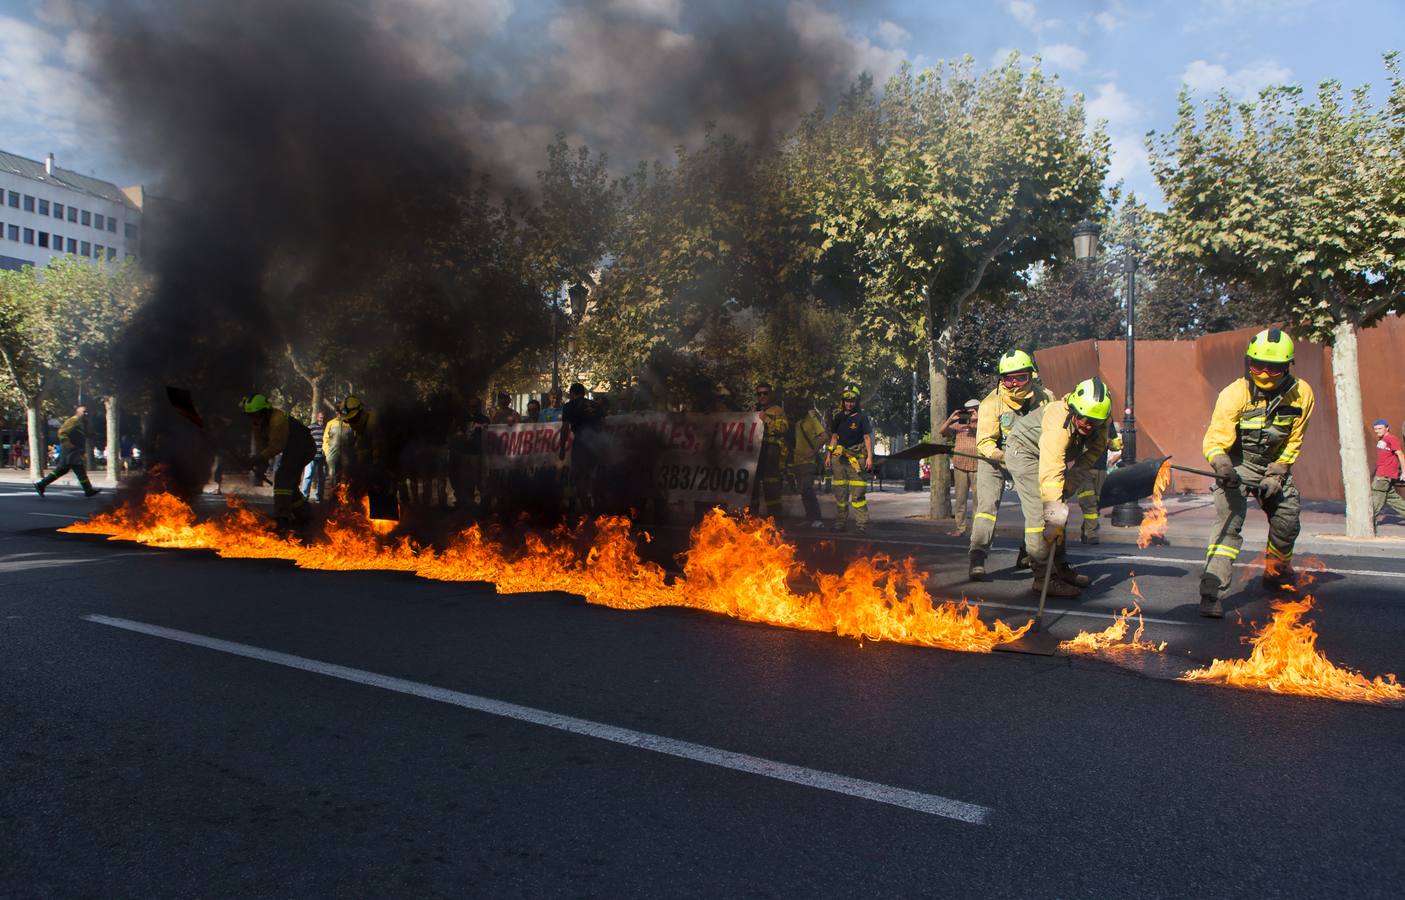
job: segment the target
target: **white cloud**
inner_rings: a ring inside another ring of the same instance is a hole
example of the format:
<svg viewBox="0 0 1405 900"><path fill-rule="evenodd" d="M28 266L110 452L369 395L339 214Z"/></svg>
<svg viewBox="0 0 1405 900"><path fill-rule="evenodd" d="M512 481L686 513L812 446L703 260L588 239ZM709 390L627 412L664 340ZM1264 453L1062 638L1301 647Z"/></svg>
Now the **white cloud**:
<svg viewBox="0 0 1405 900"><path fill-rule="evenodd" d="M1079 71L1087 61L1087 53L1078 47L1064 43L1059 43L1045 46L1040 48L1039 54L1044 61L1071 71Z"/></svg>
<svg viewBox="0 0 1405 900"><path fill-rule="evenodd" d="M887 20L882 20L879 25L877 31L880 39L889 47L905 43L912 38L911 33L897 23Z"/></svg>
<svg viewBox="0 0 1405 900"><path fill-rule="evenodd" d="M1148 171L1147 154L1143 138L1134 134L1117 134L1110 137L1110 164L1107 180L1109 184L1131 179L1141 173Z"/></svg>
<svg viewBox="0 0 1405 900"><path fill-rule="evenodd" d="M34 153L51 150L61 153L83 146L77 122L93 125L98 112L91 90L79 74L64 64L65 52L76 54L75 48L49 32L14 18L0 16L0 81L5 87L0 93L0 132L6 133L6 149Z"/></svg>
<svg viewBox="0 0 1405 900"><path fill-rule="evenodd" d="M1108 82L1098 85L1096 96L1086 103L1085 110L1087 119L1091 122L1102 120L1113 126L1139 120L1143 114L1141 108L1113 82Z"/></svg>
<svg viewBox="0 0 1405 900"><path fill-rule="evenodd" d="M609 7L610 11L633 14L654 21L677 24L682 13L682 0L610 0Z"/></svg>
<svg viewBox="0 0 1405 900"><path fill-rule="evenodd" d="M1112 32L1122 26L1122 20L1109 11L1098 12L1094 17L1094 21L1103 31Z"/></svg>
<svg viewBox="0 0 1405 900"><path fill-rule="evenodd" d="M1241 98L1251 97L1267 86L1286 82L1291 76L1291 70L1274 60L1264 60L1230 71L1224 66L1203 60L1194 60L1182 72L1182 83L1195 92L1212 93L1224 91Z"/></svg>
<svg viewBox="0 0 1405 900"><path fill-rule="evenodd" d="M1053 18L1041 18L1036 4L1027 0L1010 0L1006 5L1007 12L1019 23L1032 31L1037 35L1056 28L1061 24L1060 20Z"/></svg>

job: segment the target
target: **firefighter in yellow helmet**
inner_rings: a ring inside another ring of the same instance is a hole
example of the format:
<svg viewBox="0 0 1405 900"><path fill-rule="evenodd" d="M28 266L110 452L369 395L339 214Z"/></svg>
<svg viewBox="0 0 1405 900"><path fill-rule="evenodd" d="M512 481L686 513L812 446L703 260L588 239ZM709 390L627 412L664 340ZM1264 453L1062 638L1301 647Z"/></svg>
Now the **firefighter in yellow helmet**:
<svg viewBox="0 0 1405 900"><path fill-rule="evenodd" d="M1080 382L1073 392L1062 399L1046 404L1039 415L1027 415L1014 425L1008 437L1006 462L1020 499L1025 522L1025 544L1034 574L1033 591L1039 594L1043 588L1048 552L1056 555L1047 594L1056 597L1076 597L1090 579L1075 572L1066 560L1065 528L1068 517L1068 500L1095 486L1097 467L1108 446L1110 437L1111 394L1103 382L1096 377Z"/></svg>
<svg viewBox="0 0 1405 900"><path fill-rule="evenodd" d="M782 477L785 464L785 444L789 429L789 423L783 407L776 401L773 387L770 383L760 382L755 387L755 410L762 415L763 437L751 507L755 511L757 494L763 499L765 515L777 519L782 515Z"/></svg>
<svg viewBox="0 0 1405 900"><path fill-rule="evenodd" d="M1217 515L1215 531L1208 546L1205 569L1200 582L1200 615L1213 618L1223 617L1222 601L1230 586L1233 565L1242 547L1242 529L1247 509L1247 494L1252 493L1270 520L1263 585L1272 591L1295 586L1296 578L1290 562L1300 527L1300 495L1290 476L1316 401L1311 386L1289 373L1295 354L1292 338L1280 329L1270 328L1256 334L1246 350L1245 373L1220 392L1203 443L1204 454L1217 475L1213 493Z"/></svg>
<svg viewBox="0 0 1405 900"><path fill-rule="evenodd" d="M241 409L250 418L253 434L254 453L248 460L250 468L261 482L269 465L278 460L273 476L274 511L275 519L284 524L304 521L310 516L306 500L299 490L300 475L315 455L315 446L308 427L284 411L273 406L264 394L256 393L241 400Z"/></svg>
<svg viewBox="0 0 1405 900"><path fill-rule="evenodd" d="M871 421L860 405L860 393L857 385L847 384L841 394L841 409L835 413L831 421L826 449L826 465L832 469L832 482L836 505L836 520L831 530L839 533L845 530L850 509L854 511L857 533L864 534L869 520L869 511L867 506L865 474L873 469L873 431Z"/></svg>
<svg viewBox="0 0 1405 900"><path fill-rule="evenodd" d="M986 578L986 558L994 538L998 509L1004 491L1006 442L1011 429L1020 421L1053 400L1054 396L1041 385L1033 357L1023 350L1013 349L1001 356L997 365L998 383L980 402L977 414L976 451L982 459L977 465L974 510L969 551L969 578L975 582ZM1023 566L1026 553L1022 543L1016 568Z"/></svg>

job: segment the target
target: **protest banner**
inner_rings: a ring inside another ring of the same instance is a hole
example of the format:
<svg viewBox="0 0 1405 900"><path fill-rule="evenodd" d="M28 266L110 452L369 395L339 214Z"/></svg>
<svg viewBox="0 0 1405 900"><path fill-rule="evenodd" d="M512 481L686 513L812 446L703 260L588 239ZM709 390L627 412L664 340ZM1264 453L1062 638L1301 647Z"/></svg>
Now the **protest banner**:
<svg viewBox="0 0 1405 900"><path fill-rule="evenodd" d="M731 507L748 504L754 485L762 438L761 414L747 413L638 413L608 416L593 448L600 467L598 478L609 481L627 480L633 492L660 496L669 501L715 503ZM539 482L547 470L556 470L555 479L562 485L570 478L566 470L571 460L573 435L568 437L564 459L560 457L561 422L488 426L484 428L483 465L489 484L502 486L524 477Z"/></svg>

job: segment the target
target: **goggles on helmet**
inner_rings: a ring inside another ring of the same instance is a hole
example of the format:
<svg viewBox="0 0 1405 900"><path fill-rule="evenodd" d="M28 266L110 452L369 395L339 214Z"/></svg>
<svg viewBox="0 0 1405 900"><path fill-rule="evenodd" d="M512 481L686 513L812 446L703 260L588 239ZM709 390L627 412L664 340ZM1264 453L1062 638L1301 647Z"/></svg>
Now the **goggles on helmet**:
<svg viewBox="0 0 1405 900"><path fill-rule="evenodd" d="M1032 378L1032 372L1028 370L1003 374L1000 377L1001 384L1008 387L1020 387L1029 383Z"/></svg>

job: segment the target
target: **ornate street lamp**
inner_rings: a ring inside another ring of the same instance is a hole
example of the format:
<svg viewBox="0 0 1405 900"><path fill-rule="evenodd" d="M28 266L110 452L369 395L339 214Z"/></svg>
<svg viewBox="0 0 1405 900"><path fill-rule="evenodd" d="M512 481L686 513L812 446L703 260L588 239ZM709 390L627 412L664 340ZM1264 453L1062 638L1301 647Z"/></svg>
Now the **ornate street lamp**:
<svg viewBox="0 0 1405 900"><path fill-rule="evenodd" d="M1124 271L1127 277L1126 299L1127 303L1125 340L1126 352L1125 408L1121 431L1123 446L1121 465L1130 465L1136 462L1136 432L1134 410L1135 361L1135 310L1137 261L1130 247L1125 255ZM1101 228L1094 222L1085 220L1074 226L1073 235L1075 259L1082 261L1095 257ZM1114 507L1111 519L1113 525L1121 527L1139 527L1144 514L1138 502L1133 500Z"/></svg>

